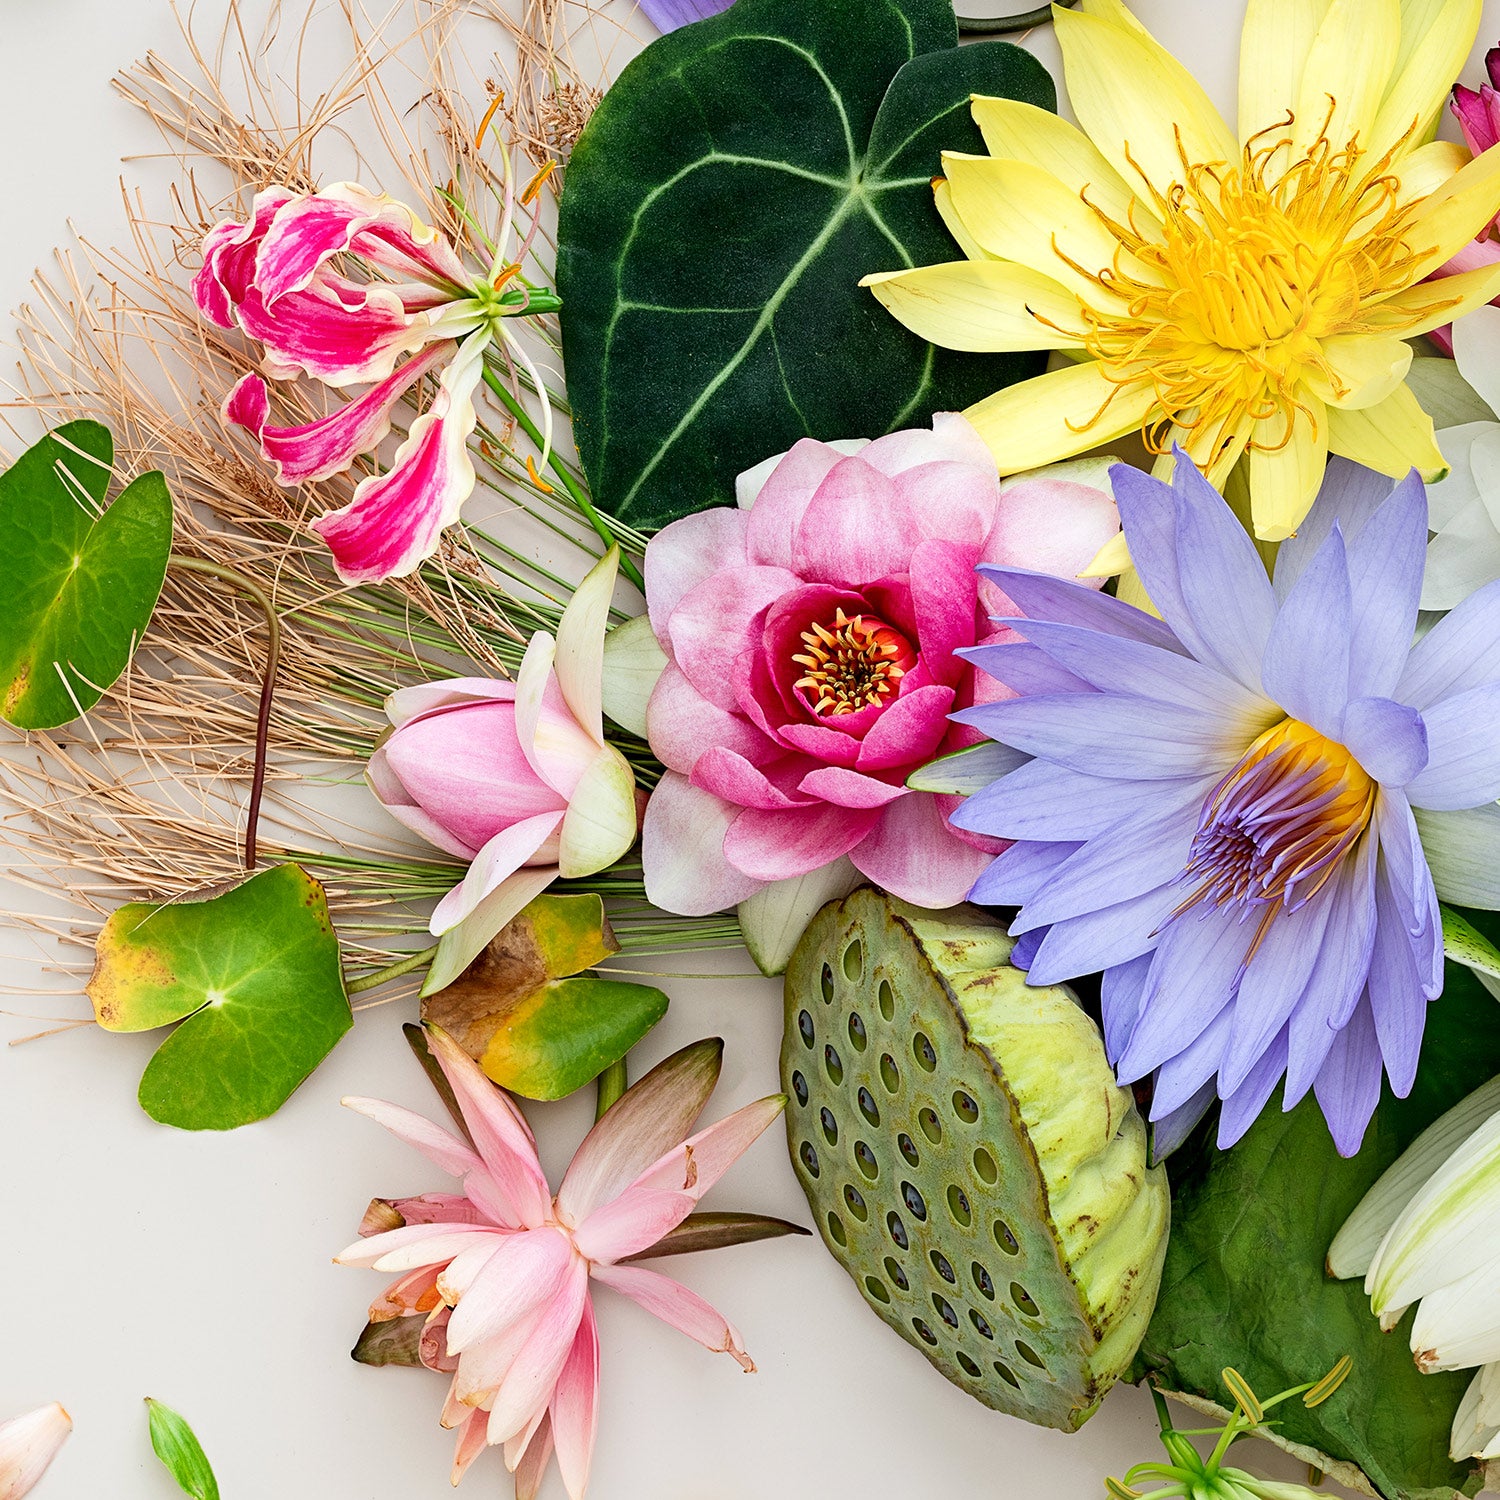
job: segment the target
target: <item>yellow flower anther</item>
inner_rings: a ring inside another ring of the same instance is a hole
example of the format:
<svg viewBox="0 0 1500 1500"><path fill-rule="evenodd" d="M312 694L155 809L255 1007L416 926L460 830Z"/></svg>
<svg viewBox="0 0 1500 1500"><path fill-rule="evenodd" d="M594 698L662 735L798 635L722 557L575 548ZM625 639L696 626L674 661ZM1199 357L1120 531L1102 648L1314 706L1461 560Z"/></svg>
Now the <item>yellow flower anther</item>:
<svg viewBox="0 0 1500 1500"><path fill-rule="evenodd" d="M547 482L540 474L531 455L527 454L525 464L528 475L533 484L544 494L551 494L555 492L554 486Z"/></svg>
<svg viewBox="0 0 1500 1500"><path fill-rule="evenodd" d="M1142 1492L1131 1487L1113 1477L1106 1477L1105 1482L1106 1493L1114 1500L1139 1500Z"/></svg>
<svg viewBox="0 0 1500 1500"><path fill-rule="evenodd" d="M1352 1357L1345 1355L1339 1359L1332 1369L1303 1396L1304 1405L1309 1408L1316 1407L1331 1397L1343 1383L1353 1369Z"/></svg>
<svg viewBox="0 0 1500 1500"><path fill-rule="evenodd" d="M1264 1419L1264 1409L1258 1398L1242 1375L1231 1367L1225 1367L1221 1373L1222 1381L1246 1416L1252 1423L1259 1425Z"/></svg>
<svg viewBox="0 0 1500 1500"><path fill-rule="evenodd" d="M556 169L557 163L555 159L548 161L532 178L523 192L520 201L523 206L529 205L533 202L540 190Z"/></svg>

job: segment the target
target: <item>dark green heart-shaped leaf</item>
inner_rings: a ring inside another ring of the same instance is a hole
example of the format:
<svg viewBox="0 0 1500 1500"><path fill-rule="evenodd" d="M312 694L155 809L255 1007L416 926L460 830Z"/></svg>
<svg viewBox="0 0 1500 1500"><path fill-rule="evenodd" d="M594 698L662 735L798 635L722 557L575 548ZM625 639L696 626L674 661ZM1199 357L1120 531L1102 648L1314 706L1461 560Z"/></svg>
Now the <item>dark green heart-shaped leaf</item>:
<svg viewBox="0 0 1500 1500"><path fill-rule="evenodd" d="M230 1129L272 1115L324 1058L353 1022L322 886L294 864L269 869L213 899L156 905L134 902L114 912L101 931L88 990L100 1025L114 1031L141 1031L181 1021L147 1065L138 1093L143 1109L160 1122L188 1129Z"/></svg>
<svg viewBox="0 0 1500 1500"><path fill-rule="evenodd" d="M215 1476L199 1441L190 1426L180 1414L153 1398L147 1398L150 1441L155 1453L177 1482L181 1490L194 1500L220 1500L220 1493Z"/></svg>
<svg viewBox="0 0 1500 1500"><path fill-rule="evenodd" d="M114 450L109 432L97 422L79 421L56 428L0 475L0 716L23 729L51 728L68 722L92 707L126 667L149 621L161 589L172 539L172 502L161 473L142 474L104 509Z"/></svg>
<svg viewBox="0 0 1500 1500"><path fill-rule="evenodd" d="M1500 1070L1500 1029L1495 1026L1495 1002L1469 970L1449 961L1444 995L1429 1008L1422 1066L1409 1099L1384 1097L1360 1153L1350 1161L1338 1157L1315 1100L1308 1098L1287 1115L1272 1103L1236 1148L1220 1154L1202 1137L1168 1162L1173 1182L1172 1230L1159 1300L1137 1362L1136 1377L1147 1374L1167 1388L1222 1403L1221 1370L1232 1365L1262 1397L1320 1376L1345 1354L1353 1357L1351 1376L1328 1402L1310 1411L1294 1400L1276 1410L1278 1438L1358 1466L1387 1500L1444 1500L1479 1488L1471 1466L1454 1465L1448 1458L1449 1427L1471 1372L1424 1375L1417 1372L1409 1347L1412 1312L1388 1335L1381 1334L1360 1281L1334 1282L1325 1276L1324 1261L1333 1237L1372 1183L1429 1123ZM1465 918L1492 938L1500 934L1495 914L1464 911Z"/></svg>
<svg viewBox="0 0 1500 1500"><path fill-rule="evenodd" d="M866 436L923 422L936 410L961 408L1006 384L1040 372L1037 356L969 356L935 349L896 323L857 282L867 273L956 258L958 253L935 211L930 184L944 150L982 150L968 107L972 93L1014 97L1051 109L1056 93L1046 70L1029 54L999 42L958 49L952 0L739 0L728 12L656 40L621 73L574 149L561 204L558 268L568 386L576 437L596 501L634 525L655 526L705 506L733 502L735 475L808 435L825 440Z"/></svg>

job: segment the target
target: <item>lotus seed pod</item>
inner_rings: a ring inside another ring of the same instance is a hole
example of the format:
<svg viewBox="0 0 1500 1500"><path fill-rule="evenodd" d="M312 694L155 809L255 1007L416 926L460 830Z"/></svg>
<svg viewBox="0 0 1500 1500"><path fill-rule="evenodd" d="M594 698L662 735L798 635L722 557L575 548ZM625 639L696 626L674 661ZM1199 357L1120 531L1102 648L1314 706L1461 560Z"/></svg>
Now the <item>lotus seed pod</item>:
<svg viewBox="0 0 1500 1500"><path fill-rule="evenodd" d="M929 913L867 887L823 908L807 930L787 970L782 1072L791 1156L825 1242L877 1313L947 1377L987 1405L1046 1426L1075 1431L1129 1365L1154 1307L1165 1252L1170 1208L1165 1172L1147 1165L1146 1130L1129 1091L1116 1086L1096 1027L1067 988L1030 986L1008 962L1012 941L998 923L973 907Z"/></svg>

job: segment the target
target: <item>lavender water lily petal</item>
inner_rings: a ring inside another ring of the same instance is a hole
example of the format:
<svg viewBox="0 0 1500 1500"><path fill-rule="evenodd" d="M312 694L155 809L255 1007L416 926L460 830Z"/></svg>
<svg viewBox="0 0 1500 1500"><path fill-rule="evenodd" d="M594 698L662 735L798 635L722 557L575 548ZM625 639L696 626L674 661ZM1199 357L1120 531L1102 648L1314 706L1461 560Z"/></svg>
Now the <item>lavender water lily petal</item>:
<svg viewBox="0 0 1500 1500"><path fill-rule="evenodd" d="M717 15L728 9L733 0L639 0L641 10L661 32L668 32L690 23Z"/></svg>

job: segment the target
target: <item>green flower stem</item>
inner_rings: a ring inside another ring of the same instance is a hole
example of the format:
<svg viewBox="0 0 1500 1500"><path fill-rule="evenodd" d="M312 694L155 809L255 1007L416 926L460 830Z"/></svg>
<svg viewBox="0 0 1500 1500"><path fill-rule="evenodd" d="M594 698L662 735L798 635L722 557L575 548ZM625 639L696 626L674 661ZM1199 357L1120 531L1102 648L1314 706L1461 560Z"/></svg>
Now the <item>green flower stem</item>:
<svg viewBox="0 0 1500 1500"><path fill-rule="evenodd" d="M244 862L247 872L255 869L257 862L257 830L267 768L269 721L281 648L280 622L272 599L253 579L226 565L172 552L168 558L168 567L213 577L236 586L251 598L264 615L268 634L266 663L258 708L252 781L247 807L244 849Z"/></svg>
<svg viewBox="0 0 1500 1500"><path fill-rule="evenodd" d="M549 464L574 502L607 547L615 545L617 538L614 532L557 453L553 451L549 456ZM495 371L485 365L483 375L489 389L512 415L539 450L543 445L542 435L521 403ZM634 562L622 549L620 562L621 570L640 590L645 591L644 579Z"/></svg>
<svg viewBox="0 0 1500 1500"><path fill-rule="evenodd" d="M597 1092L596 1121L600 1119L624 1093L628 1086L627 1060L622 1057L604 1069L596 1080Z"/></svg>
<svg viewBox="0 0 1500 1500"><path fill-rule="evenodd" d="M435 944L389 965L369 972L346 982L346 989L351 996L372 989L428 965L437 954L439 946Z"/></svg>

